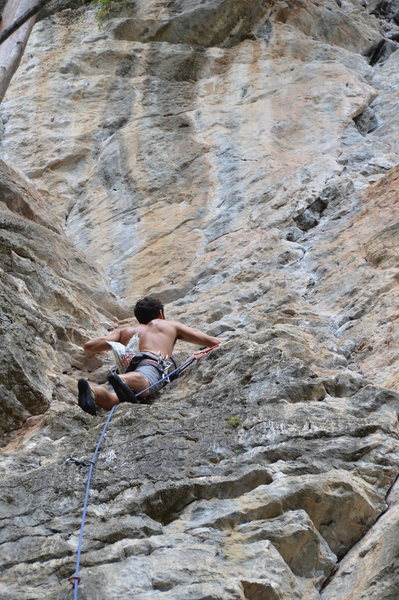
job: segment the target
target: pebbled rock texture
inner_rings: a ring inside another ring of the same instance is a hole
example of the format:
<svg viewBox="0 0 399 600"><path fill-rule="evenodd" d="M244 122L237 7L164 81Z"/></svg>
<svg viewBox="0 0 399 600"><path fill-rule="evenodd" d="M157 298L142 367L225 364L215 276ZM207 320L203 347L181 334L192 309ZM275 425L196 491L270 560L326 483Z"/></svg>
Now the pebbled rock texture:
<svg viewBox="0 0 399 600"><path fill-rule="evenodd" d="M24 59L0 108L3 128L0 174L2 301L5 322L0 397L4 413L0 497L2 522L0 600L59 600L73 597L67 580L74 572L87 469L106 416L89 417L75 405L76 380L105 381L110 357L85 358L80 348L83 341L131 318L127 307L148 292L165 300L167 315L231 341L201 360L183 377L165 389L153 405L119 406L104 440L92 483L81 560L81 600L395 600L398 586L397 492L399 381L397 326L398 313L399 37L398 3L352 0L136 0L114 10L99 30L93 5L66 1L51 3L33 30ZM180 343L175 356L184 359L193 347Z"/></svg>

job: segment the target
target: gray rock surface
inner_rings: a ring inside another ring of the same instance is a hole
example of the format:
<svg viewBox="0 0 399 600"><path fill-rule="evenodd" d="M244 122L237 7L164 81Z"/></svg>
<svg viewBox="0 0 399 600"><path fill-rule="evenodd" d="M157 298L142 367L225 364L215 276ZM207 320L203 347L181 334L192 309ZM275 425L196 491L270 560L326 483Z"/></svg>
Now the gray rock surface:
<svg viewBox="0 0 399 600"><path fill-rule="evenodd" d="M0 380L3 415L0 426L0 433L9 433L24 422L28 417L44 413L56 396L63 393L62 373L77 367L83 353L79 347L87 335L87 329L92 330L115 319L117 314L123 316L123 310L108 291L100 272L86 262L82 254L73 247L56 220L49 218L47 205L28 181L0 160L0 206L1 240L0 244L1 262L1 355Z"/></svg>
<svg viewBox="0 0 399 600"><path fill-rule="evenodd" d="M74 403L77 377L104 382L111 358L85 359L80 346L89 335L100 334L130 315L125 308L146 292L158 295L167 303L167 315L231 341L196 364L185 376L164 390L154 405L119 406L105 437L92 484L81 561L81 600L142 600L394 600L397 587L398 554L397 511L399 368L397 359L399 150L398 136L399 32L394 3L351 1L138 0L124 4L99 30L94 7L81 2L55 3L35 27L22 64L0 109L3 123L2 157L25 176L0 163L2 238L1 248L3 332L0 403L4 411L0 497L2 518L0 600L48 600L72 598L68 579L74 572L87 468L106 416L83 414ZM192 348L181 343L176 356L182 360Z"/></svg>

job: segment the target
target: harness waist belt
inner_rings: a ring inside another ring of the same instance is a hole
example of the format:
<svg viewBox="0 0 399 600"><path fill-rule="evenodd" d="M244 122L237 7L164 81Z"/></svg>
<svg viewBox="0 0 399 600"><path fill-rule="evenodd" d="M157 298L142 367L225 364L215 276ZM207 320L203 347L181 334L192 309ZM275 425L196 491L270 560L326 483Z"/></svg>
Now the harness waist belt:
<svg viewBox="0 0 399 600"><path fill-rule="evenodd" d="M163 374L168 372L170 368L176 364L173 358L166 357L162 357L154 353L146 352L139 352L133 356L126 371L127 372L133 371L137 368L140 363L149 364L154 366Z"/></svg>

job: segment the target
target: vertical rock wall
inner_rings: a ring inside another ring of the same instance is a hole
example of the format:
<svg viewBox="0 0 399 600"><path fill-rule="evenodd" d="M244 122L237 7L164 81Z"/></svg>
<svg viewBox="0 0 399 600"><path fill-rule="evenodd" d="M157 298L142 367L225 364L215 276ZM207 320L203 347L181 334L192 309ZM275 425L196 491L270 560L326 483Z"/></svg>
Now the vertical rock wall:
<svg viewBox="0 0 399 600"><path fill-rule="evenodd" d="M69 269L94 292L78 290L63 319L74 316L73 343L60 352L58 328L44 348L58 370L69 348L76 362L63 372L62 389L47 411L45 400L36 411L44 416L27 422L3 451L2 511L7 520L2 547L5 551L0 597L20 599L67 597L66 578L73 573L86 469L74 460L92 452L104 417L90 418L73 405L73 383L82 372L95 382L105 378L106 364L84 361L77 348L87 328L101 332L113 317L126 315L96 282L102 278L89 263L104 271L111 291L128 303L149 292L168 302L167 314L232 341L167 390L153 406L119 407L104 446L91 495L82 561L81 594L90 599L180 600L333 599L393 600L397 592L395 516L396 512L398 377L396 320L398 311L398 126L399 30L396 3L348 1L175 0L128 3L99 30L93 7L83 6L50 14L36 25L23 62L2 105L3 157L33 180L39 200L28 219L54 219L89 262ZM27 386L52 390L51 376L33 372ZM58 312L59 298L52 295L44 311ZM14 367L5 359L6 385ZM20 265L21 281L32 281ZM21 402L21 390L14 388L14 400ZM56 248L55 233L46 244ZM22 423L25 413L7 428ZM65 257L77 255L68 247Z"/></svg>
<svg viewBox="0 0 399 600"><path fill-rule="evenodd" d="M76 250L68 239L57 221L49 216L47 204L30 183L0 160L1 286L1 361L0 376L2 416L0 428L0 434L8 434L26 421L30 416L43 414L56 399L66 399L67 382L63 376L81 364L83 353L79 347L87 337L87 330L95 331L98 327L113 323L118 317L127 314L108 290L103 275L93 266L86 262L82 253Z"/></svg>

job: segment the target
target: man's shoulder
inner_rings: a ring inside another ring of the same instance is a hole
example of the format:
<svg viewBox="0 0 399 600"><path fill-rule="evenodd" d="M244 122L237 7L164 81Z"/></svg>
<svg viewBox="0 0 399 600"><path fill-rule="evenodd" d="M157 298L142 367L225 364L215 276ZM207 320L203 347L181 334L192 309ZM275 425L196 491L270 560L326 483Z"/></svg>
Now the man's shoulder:
<svg viewBox="0 0 399 600"><path fill-rule="evenodd" d="M128 326L130 327L125 327L119 330L119 337L121 342L125 344L135 335L138 334L138 328L133 326Z"/></svg>
<svg viewBox="0 0 399 600"><path fill-rule="evenodd" d="M138 331L138 327L136 326L129 326L120 329L121 333L131 333L133 334Z"/></svg>
<svg viewBox="0 0 399 600"><path fill-rule="evenodd" d="M173 320L169 320L164 319L163 322L168 324L169 326L178 327L182 325L179 321Z"/></svg>
<svg viewBox="0 0 399 600"><path fill-rule="evenodd" d="M173 330L179 327L180 324L176 321L167 319L154 319L151 323L160 330Z"/></svg>
<svg viewBox="0 0 399 600"><path fill-rule="evenodd" d="M168 327L175 324L177 322L167 319L155 319L150 322L153 324L160 327Z"/></svg>

